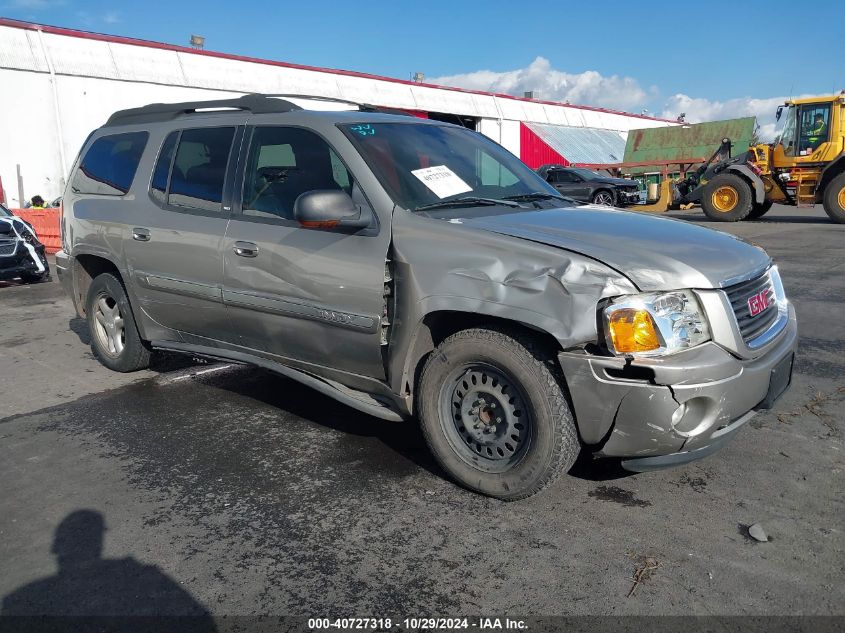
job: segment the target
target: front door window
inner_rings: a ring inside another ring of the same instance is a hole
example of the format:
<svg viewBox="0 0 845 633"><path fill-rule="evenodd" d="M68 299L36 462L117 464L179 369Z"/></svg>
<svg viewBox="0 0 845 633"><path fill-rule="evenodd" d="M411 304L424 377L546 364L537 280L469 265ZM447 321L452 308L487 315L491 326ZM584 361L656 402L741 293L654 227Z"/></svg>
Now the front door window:
<svg viewBox="0 0 845 633"><path fill-rule="evenodd" d="M303 193L314 190L341 190L353 195L353 179L341 160L324 140L312 132L298 128L274 127L256 127L253 133L245 172L243 198L243 215L294 221L293 209L296 199Z"/></svg>
<svg viewBox="0 0 845 633"><path fill-rule="evenodd" d="M801 106L800 117L799 155L810 155L823 143L829 139L830 104L809 104Z"/></svg>

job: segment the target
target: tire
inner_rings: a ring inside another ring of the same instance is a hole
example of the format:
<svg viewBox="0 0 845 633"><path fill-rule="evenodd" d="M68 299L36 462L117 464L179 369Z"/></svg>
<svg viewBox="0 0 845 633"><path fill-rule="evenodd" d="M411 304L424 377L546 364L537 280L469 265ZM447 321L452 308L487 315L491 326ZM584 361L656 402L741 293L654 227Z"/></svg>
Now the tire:
<svg viewBox="0 0 845 633"><path fill-rule="evenodd" d="M615 197L612 191L606 190L603 189L595 192L592 197L591 202L594 204L604 206L613 206Z"/></svg>
<svg viewBox="0 0 845 633"><path fill-rule="evenodd" d="M102 364L112 370L126 373L149 367L150 353L149 347L140 337L124 287L118 277L110 273L102 273L93 280L90 286L86 302L86 313L91 339L92 351Z"/></svg>
<svg viewBox="0 0 845 633"><path fill-rule="evenodd" d="M823 195L823 205L826 212L832 221L838 223L845 223L845 173L841 173L828 183Z"/></svg>
<svg viewBox="0 0 845 633"><path fill-rule="evenodd" d="M764 203L760 204L755 203L752 205L752 209L748 215L745 219L748 220L753 220L758 219L765 215L769 211L773 205L773 202L769 201L765 201Z"/></svg>
<svg viewBox="0 0 845 633"><path fill-rule="evenodd" d="M716 176L706 184L701 200L702 208L706 216L713 221L732 222L743 220L750 214L753 204L753 198L751 186L737 174L723 173Z"/></svg>
<svg viewBox="0 0 845 633"><path fill-rule="evenodd" d="M452 479L468 489L503 500L516 500L531 496L554 481L561 473L570 469L579 454L580 446L574 420L562 387L551 370L550 356L541 352L539 346L530 337L495 328L462 330L443 341L428 359L422 373L418 392L419 416L423 434L437 462Z"/></svg>

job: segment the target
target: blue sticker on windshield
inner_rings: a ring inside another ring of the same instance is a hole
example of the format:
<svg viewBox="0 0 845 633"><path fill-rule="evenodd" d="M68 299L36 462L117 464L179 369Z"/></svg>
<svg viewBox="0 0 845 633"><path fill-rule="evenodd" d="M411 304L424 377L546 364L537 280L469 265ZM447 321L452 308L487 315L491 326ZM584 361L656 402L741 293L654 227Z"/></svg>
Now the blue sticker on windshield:
<svg viewBox="0 0 845 633"><path fill-rule="evenodd" d="M357 125L350 126L350 130L362 136L375 135L375 129L371 125L367 124L361 124Z"/></svg>

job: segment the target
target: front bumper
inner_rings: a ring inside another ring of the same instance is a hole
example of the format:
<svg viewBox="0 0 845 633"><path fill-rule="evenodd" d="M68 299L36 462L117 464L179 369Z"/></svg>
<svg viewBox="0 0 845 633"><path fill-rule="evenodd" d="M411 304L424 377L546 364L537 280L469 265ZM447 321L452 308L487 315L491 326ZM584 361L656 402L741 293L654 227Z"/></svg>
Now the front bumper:
<svg viewBox="0 0 845 633"><path fill-rule="evenodd" d="M11 254L0 256L0 280L7 280L21 277L23 275L28 275L49 274L49 265L46 258L45 251L45 247L39 243L31 245L40 261L36 262L30 250L23 240L19 240L15 246L15 250ZM38 269L40 263L43 270Z"/></svg>
<svg viewBox="0 0 845 633"><path fill-rule="evenodd" d="M636 204L641 203L641 197L639 191L635 190L636 191L617 191L617 204L625 205Z"/></svg>
<svg viewBox="0 0 845 633"><path fill-rule="evenodd" d="M736 434L759 408L769 408L788 386L797 342L797 327L794 310L790 305L787 325L765 354L752 360L742 360L712 342L684 352L661 358L640 359L627 363L624 358L561 353L559 359L568 384L582 441L602 456L623 457L623 467L632 470L650 470L671 466L701 458L717 450Z"/></svg>

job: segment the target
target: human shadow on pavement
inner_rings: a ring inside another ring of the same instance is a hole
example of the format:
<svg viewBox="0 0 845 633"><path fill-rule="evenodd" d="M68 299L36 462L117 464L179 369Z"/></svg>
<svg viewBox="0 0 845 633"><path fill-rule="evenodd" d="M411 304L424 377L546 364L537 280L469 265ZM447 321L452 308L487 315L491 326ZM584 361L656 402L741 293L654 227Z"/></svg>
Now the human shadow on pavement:
<svg viewBox="0 0 845 633"><path fill-rule="evenodd" d="M137 631L142 629L161 631L216 631L215 625L209 611L176 582L154 565L146 565L130 557L119 559L103 559L102 553L105 524L102 514L92 510L78 510L67 515L56 529L52 549L58 564L58 573L23 586L5 596L0 613L3 630L24 631L36 630L113 631Z"/></svg>

